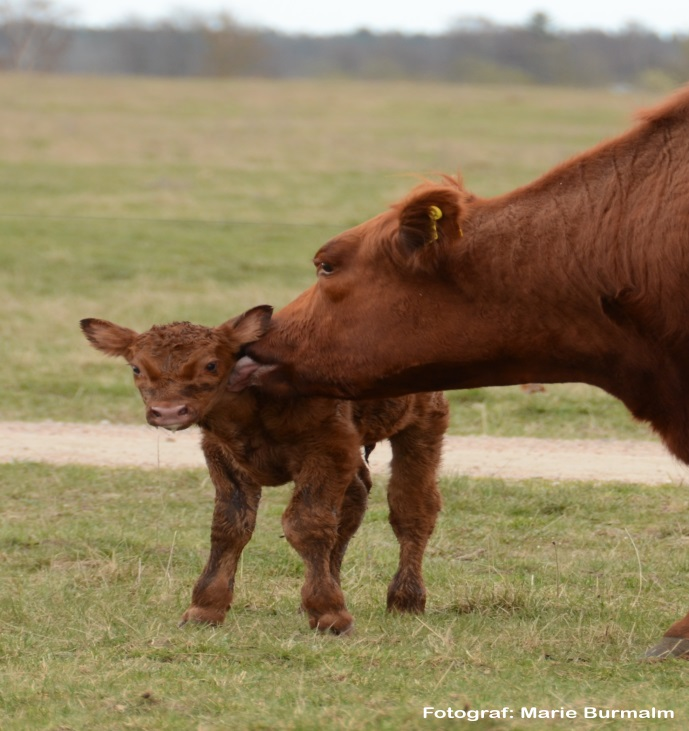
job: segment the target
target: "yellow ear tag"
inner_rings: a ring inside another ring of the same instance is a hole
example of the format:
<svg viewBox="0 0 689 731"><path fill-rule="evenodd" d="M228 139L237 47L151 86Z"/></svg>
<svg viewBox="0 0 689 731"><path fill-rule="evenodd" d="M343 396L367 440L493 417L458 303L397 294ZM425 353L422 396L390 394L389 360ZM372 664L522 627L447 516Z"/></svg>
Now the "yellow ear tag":
<svg viewBox="0 0 689 731"><path fill-rule="evenodd" d="M443 215L442 211L439 207L435 206L431 206L429 209L429 216L431 220L432 232L432 241L438 241L438 235L436 222L441 219Z"/></svg>

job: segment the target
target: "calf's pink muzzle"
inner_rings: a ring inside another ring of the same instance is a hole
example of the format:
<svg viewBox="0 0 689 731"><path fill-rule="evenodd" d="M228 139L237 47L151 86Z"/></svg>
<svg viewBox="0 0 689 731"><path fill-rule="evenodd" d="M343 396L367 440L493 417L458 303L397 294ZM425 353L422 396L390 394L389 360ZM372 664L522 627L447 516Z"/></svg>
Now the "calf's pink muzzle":
<svg viewBox="0 0 689 731"><path fill-rule="evenodd" d="M174 431L185 429L192 425L196 420L196 414L194 410L186 404L182 403L171 404L165 403L149 405L146 411L146 418L149 424L156 427L162 427Z"/></svg>

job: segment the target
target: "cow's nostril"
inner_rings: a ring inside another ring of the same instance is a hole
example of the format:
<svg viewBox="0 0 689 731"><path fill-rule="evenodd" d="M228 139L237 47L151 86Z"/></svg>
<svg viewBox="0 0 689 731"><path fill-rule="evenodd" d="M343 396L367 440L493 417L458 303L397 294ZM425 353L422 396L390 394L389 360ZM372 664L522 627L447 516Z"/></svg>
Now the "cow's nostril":
<svg viewBox="0 0 689 731"><path fill-rule="evenodd" d="M187 406L182 406L178 411L178 415L180 416L187 415L189 411Z"/></svg>

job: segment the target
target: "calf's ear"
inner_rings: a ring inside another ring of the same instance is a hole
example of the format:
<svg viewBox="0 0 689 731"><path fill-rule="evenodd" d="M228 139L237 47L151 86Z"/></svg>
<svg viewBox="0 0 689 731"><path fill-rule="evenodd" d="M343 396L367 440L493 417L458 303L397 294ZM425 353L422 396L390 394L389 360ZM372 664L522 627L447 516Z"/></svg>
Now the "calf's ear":
<svg viewBox="0 0 689 731"><path fill-rule="evenodd" d="M80 321L82 331L93 347L109 355L126 357L126 354L137 336L136 332L132 330L107 321L94 318L88 318Z"/></svg>
<svg viewBox="0 0 689 731"><path fill-rule="evenodd" d="M424 258L432 258L433 253L446 244L456 240L462 235L459 221L460 217L460 206L464 193L460 188L427 185L412 194L399 205L399 230L398 237L401 253L408 255L418 255Z"/></svg>
<svg viewBox="0 0 689 731"><path fill-rule="evenodd" d="M240 345L244 345L255 341L261 338L267 331L270 324L273 308L268 305L261 305L251 309L232 319L217 328Z"/></svg>

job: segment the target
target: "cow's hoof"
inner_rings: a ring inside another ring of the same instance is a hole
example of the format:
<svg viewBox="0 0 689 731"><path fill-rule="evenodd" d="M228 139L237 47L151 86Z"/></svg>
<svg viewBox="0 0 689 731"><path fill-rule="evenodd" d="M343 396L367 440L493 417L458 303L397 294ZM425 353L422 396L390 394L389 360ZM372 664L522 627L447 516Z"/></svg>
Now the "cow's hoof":
<svg viewBox="0 0 689 731"><path fill-rule="evenodd" d="M647 651L643 659L650 662L656 662L671 658L682 659L689 660L689 639L683 638L663 637L658 643Z"/></svg>
<svg viewBox="0 0 689 731"><path fill-rule="evenodd" d="M325 613L316 618L312 616L309 621L311 629L317 629L321 632L330 632L336 635L346 635L352 632L354 623L352 615L345 611Z"/></svg>
<svg viewBox="0 0 689 731"><path fill-rule="evenodd" d="M181 627L188 623L202 624L214 626L222 625L225 618L225 612L220 610L206 607L200 607L192 606L184 613L178 626Z"/></svg>

